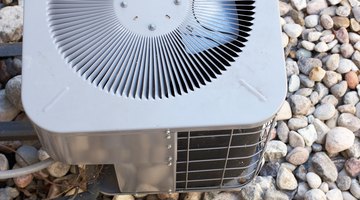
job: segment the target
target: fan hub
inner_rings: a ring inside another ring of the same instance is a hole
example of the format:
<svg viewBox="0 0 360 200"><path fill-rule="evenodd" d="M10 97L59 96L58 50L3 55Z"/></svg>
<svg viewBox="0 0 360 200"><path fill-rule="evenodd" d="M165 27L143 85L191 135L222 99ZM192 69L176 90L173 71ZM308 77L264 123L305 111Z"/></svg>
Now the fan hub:
<svg viewBox="0 0 360 200"><path fill-rule="evenodd" d="M114 9L119 20L122 25L129 30L134 33L145 36L158 36L166 34L178 28L181 24L186 18L190 9L192 1L188 0L166 0L168 1L160 0L114 0Z"/></svg>

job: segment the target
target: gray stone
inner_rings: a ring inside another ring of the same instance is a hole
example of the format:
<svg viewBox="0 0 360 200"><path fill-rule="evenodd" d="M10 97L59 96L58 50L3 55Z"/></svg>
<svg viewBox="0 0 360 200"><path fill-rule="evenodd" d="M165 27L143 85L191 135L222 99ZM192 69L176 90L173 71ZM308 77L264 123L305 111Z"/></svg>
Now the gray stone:
<svg viewBox="0 0 360 200"><path fill-rule="evenodd" d="M278 187L283 190L295 190L297 187L298 186L297 181L292 172L288 169L284 167L280 167L276 181Z"/></svg>
<svg viewBox="0 0 360 200"><path fill-rule="evenodd" d="M329 187L327 183L325 182L321 183L321 184L319 188L321 190L326 194L329 190Z"/></svg>
<svg viewBox="0 0 360 200"><path fill-rule="evenodd" d="M284 193L280 191L276 190L267 190L265 194L265 198L263 199L268 200L289 200L289 197Z"/></svg>
<svg viewBox="0 0 360 200"><path fill-rule="evenodd" d="M333 86L342 80L342 78L341 74L339 74L333 71L327 71L323 80L323 82L327 87L331 87Z"/></svg>
<svg viewBox="0 0 360 200"><path fill-rule="evenodd" d="M290 146L294 147L292 148L299 147L305 147L305 143L303 137L301 135L294 131L291 131L289 134L289 142Z"/></svg>
<svg viewBox="0 0 360 200"><path fill-rule="evenodd" d="M355 138L353 145L350 148L346 150L346 154L348 157L352 157L359 158L360 156L360 138L356 137Z"/></svg>
<svg viewBox="0 0 360 200"><path fill-rule="evenodd" d="M304 182L300 182L298 187L297 189L297 193L295 197L295 199L301 200L299 199L303 200L306 193L306 192L310 190L309 186Z"/></svg>
<svg viewBox="0 0 360 200"><path fill-rule="evenodd" d="M280 141L276 140L273 140L269 142L266 148L266 150L264 154L265 160L270 161L277 161L286 156L287 153L287 149L286 144Z"/></svg>
<svg viewBox="0 0 360 200"><path fill-rule="evenodd" d="M326 135L330 130L330 128L324 123L320 120L319 119L315 119L313 123L313 124L315 128L317 133L317 137L316 142L320 144L324 144L325 142Z"/></svg>
<svg viewBox="0 0 360 200"><path fill-rule="evenodd" d="M304 200L326 200L326 196L324 192L322 190L318 189L313 189L309 190L309 191L305 193Z"/></svg>
<svg viewBox="0 0 360 200"><path fill-rule="evenodd" d="M300 25L296 24L285 24L283 27L284 32L291 38L296 38L300 36L302 32L303 28Z"/></svg>
<svg viewBox="0 0 360 200"><path fill-rule="evenodd" d="M315 67L322 67L322 63L320 59L314 58L303 58L298 61L298 66L300 71L304 74L309 75L310 71Z"/></svg>
<svg viewBox="0 0 360 200"><path fill-rule="evenodd" d="M307 4L306 0L291 0L292 5L299 11L300 11L305 8L306 8Z"/></svg>
<svg viewBox="0 0 360 200"><path fill-rule="evenodd" d="M20 193L19 192L16 188L8 187L4 187L6 188L0 188L0 199L3 200L11 200L19 196Z"/></svg>
<svg viewBox="0 0 360 200"><path fill-rule="evenodd" d="M319 94L319 98L321 99L329 93L329 89L324 85L321 83L317 83L315 87L315 89Z"/></svg>
<svg viewBox="0 0 360 200"><path fill-rule="evenodd" d="M355 136L354 135L349 129L341 127L337 127L332 129L327 133L326 140L326 142L325 147L328 153L329 152L331 154L339 153L340 152L350 148L354 143Z"/></svg>
<svg viewBox="0 0 360 200"><path fill-rule="evenodd" d="M317 25L318 25L319 20L319 16L317 15L309 15L305 17L305 26L309 28L312 28L316 26Z"/></svg>
<svg viewBox="0 0 360 200"><path fill-rule="evenodd" d="M312 165L314 170L316 174L320 175L323 179L325 181L333 182L336 181L338 174L337 169L335 165L327 155L323 152L319 152L314 154L311 160L312 160Z"/></svg>
<svg viewBox="0 0 360 200"><path fill-rule="evenodd" d="M339 63L339 67L335 70L339 73L344 74L352 70L353 69L357 69L357 68L353 61L348 59L342 58L341 58Z"/></svg>
<svg viewBox="0 0 360 200"><path fill-rule="evenodd" d="M15 151L17 152L15 156L17 164L18 164L23 167L31 164L35 164L35 163L39 162L38 157L37 150L35 147L27 145L24 145L20 147Z"/></svg>
<svg viewBox="0 0 360 200"><path fill-rule="evenodd" d="M306 176L306 180L310 188L315 189L319 188L322 182L321 178L315 173L311 172L309 172Z"/></svg>
<svg viewBox="0 0 360 200"><path fill-rule="evenodd" d="M260 176L267 177L265 176L270 176L274 178L277 176L280 166L279 162L266 162L264 166L262 168L260 172Z"/></svg>
<svg viewBox="0 0 360 200"><path fill-rule="evenodd" d="M293 92L297 91L300 87L300 78L296 75L292 75L289 80L288 89L289 92Z"/></svg>
<svg viewBox="0 0 360 200"><path fill-rule="evenodd" d="M353 7L352 10L352 12L355 18L359 23L360 21L360 7L356 6L358 7Z"/></svg>
<svg viewBox="0 0 360 200"><path fill-rule="evenodd" d="M321 101L322 104L326 104L328 103L334 105L336 107L338 105L339 101L334 95L328 95L324 97Z"/></svg>
<svg viewBox="0 0 360 200"><path fill-rule="evenodd" d="M288 142L289 133L289 129L287 125L284 121L278 121L277 126L277 130L276 128L277 135L280 140L285 143Z"/></svg>
<svg viewBox="0 0 360 200"><path fill-rule="evenodd" d="M305 87L314 87L315 83L315 81L309 79L309 77L305 75L301 74L299 76L301 85L303 85Z"/></svg>
<svg viewBox="0 0 360 200"><path fill-rule="evenodd" d="M301 129L298 130L298 132L303 138L306 145L306 146L310 146L316 141L317 137L317 133L315 128L314 125L311 124L305 128Z"/></svg>
<svg viewBox="0 0 360 200"><path fill-rule="evenodd" d="M337 177L336 183L339 189L343 191L349 190L351 185L351 178L348 176L341 174L339 174L338 179Z"/></svg>
<svg viewBox="0 0 360 200"><path fill-rule="evenodd" d="M22 111L24 111L24 110L21 99L21 88L22 76L20 75L18 75L9 80L6 85L5 89L5 93L9 101L18 109Z"/></svg>
<svg viewBox="0 0 360 200"><path fill-rule="evenodd" d="M314 50L315 46L315 44L311 42L305 40L301 42L302 47L309 51L310 51Z"/></svg>
<svg viewBox="0 0 360 200"><path fill-rule="evenodd" d="M347 113L342 113L339 117L337 122L339 126L341 126L349 129L349 130L354 132L360 129L360 119L357 117L351 114Z"/></svg>
<svg viewBox="0 0 360 200"><path fill-rule="evenodd" d="M298 130L298 129L306 127L308 124L307 120L308 119L304 118L298 117L300 118L291 118L288 122L288 126L290 130Z"/></svg>
<svg viewBox="0 0 360 200"><path fill-rule="evenodd" d="M301 147L297 147L290 151L286 158L287 161L292 164L297 166L303 164L308 160L309 156L309 151L305 148Z"/></svg>
<svg viewBox="0 0 360 200"><path fill-rule="evenodd" d="M0 153L0 171L5 171L9 169L9 163L7 157L3 154Z"/></svg>
<svg viewBox="0 0 360 200"><path fill-rule="evenodd" d="M336 10L336 14L339 16L348 17L350 15L351 11L350 7L346 6L339 6Z"/></svg>
<svg viewBox="0 0 360 200"><path fill-rule="evenodd" d="M23 11L22 7L18 6L8 6L1 9L0 10L0 43L15 42L21 39L23 31Z"/></svg>
<svg viewBox="0 0 360 200"><path fill-rule="evenodd" d="M357 93L358 92L352 91L348 92L344 95L344 104L356 105L359 101L359 97Z"/></svg>
<svg viewBox="0 0 360 200"><path fill-rule="evenodd" d="M310 14L319 14L321 11L322 10L328 7L326 0L312 0L308 2L307 7L307 13Z"/></svg>
<svg viewBox="0 0 360 200"><path fill-rule="evenodd" d="M336 188L335 189L331 189L330 191L326 193L327 200L343 200L343 196L342 195L341 190L340 190Z"/></svg>
<svg viewBox="0 0 360 200"><path fill-rule="evenodd" d="M358 200L352 195L350 195L352 194L346 191L344 192L342 192L343 199L346 200Z"/></svg>
<svg viewBox="0 0 360 200"><path fill-rule="evenodd" d="M308 97L312 94L313 90L312 88L299 88L301 89L297 90L295 94L303 96Z"/></svg>
<svg viewBox="0 0 360 200"><path fill-rule="evenodd" d="M311 58L312 56L312 55L311 51L307 50L303 48L301 48L297 50L296 53L296 57L298 60L304 58Z"/></svg>
<svg viewBox="0 0 360 200"><path fill-rule="evenodd" d="M327 103L326 103L317 107L314 113L314 116L319 119L322 120L327 120L331 118L335 114L336 110L334 105Z"/></svg>
<svg viewBox="0 0 360 200"><path fill-rule="evenodd" d="M287 75L288 77L292 75L299 75L299 70L297 62L293 61L292 59L288 58L286 61L286 69ZM359 44L360 46L360 43Z"/></svg>
<svg viewBox="0 0 360 200"><path fill-rule="evenodd" d="M346 81L343 81L339 82L340 83L333 85L335 86L332 86L330 90L333 95L337 97L341 97L344 96L345 92L346 93L348 86Z"/></svg>
<svg viewBox="0 0 360 200"><path fill-rule="evenodd" d="M320 42L316 44L314 48L316 52L324 53L325 52L329 50L330 49L328 45L324 42Z"/></svg>
<svg viewBox="0 0 360 200"><path fill-rule="evenodd" d="M295 174L298 179L302 181L306 181L306 178L307 170L304 165L301 165L297 167L295 171Z"/></svg>
<svg viewBox="0 0 360 200"><path fill-rule="evenodd" d="M354 53L354 49L352 45L348 43L344 43L346 44L342 44L340 47L340 49L341 55L345 58L350 58L353 54Z"/></svg>
<svg viewBox="0 0 360 200"><path fill-rule="evenodd" d="M260 185L258 184L250 184L246 186L240 191L240 197L242 198L231 198L229 199L239 200L237 199L252 200L261 200L262 198L263 191ZM230 197L225 196L222 198L216 198L214 199L222 200L226 200ZM222 194L224 193L219 193Z"/></svg>
<svg viewBox="0 0 360 200"><path fill-rule="evenodd" d="M321 152L323 149L321 144L314 143L311 147L313 152Z"/></svg>
<svg viewBox="0 0 360 200"><path fill-rule="evenodd" d="M292 110L293 113L297 115L306 115L308 112L311 106L311 101L307 98L303 96L297 95L292 95L290 98L290 103Z"/></svg>
<svg viewBox="0 0 360 200"><path fill-rule="evenodd" d="M47 170L51 176L59 178L65 176L68 172L70 168L70 165L60 162L56 162L54 163L48 167L47 166Z"/></svg>
<svg viewBox="0 0 360 200"><path fill-rule="evenodd" d="M350 191L352 195L358 199L360 199L360 186L359 182L355 179L354 178L351 182Z"/></svg>
<svg viewBox="0 0 360 200"><path fill-rule="evenodd" d="M338 107L338 111L341 113L349 113L353 115L357 114L356 113L356 107L354 105L348 104L344 104L346 105L342 105Z"/></svg>
<svg viewBox="0 0 360 200"><path fill-rule="evenodd" d="M14 105L10 103L5 94L5 90L0 90L0 122L10 121L14 119L20 111Z"/></svg>
<svg viewBox="0 0 360 200"><path fill-rule="evenodd" d="M332 70L332 71L336 70L339 66L340 62L340 55L338 54L334 54L330 55L326 62L326 66L328 70Z"/></svg>

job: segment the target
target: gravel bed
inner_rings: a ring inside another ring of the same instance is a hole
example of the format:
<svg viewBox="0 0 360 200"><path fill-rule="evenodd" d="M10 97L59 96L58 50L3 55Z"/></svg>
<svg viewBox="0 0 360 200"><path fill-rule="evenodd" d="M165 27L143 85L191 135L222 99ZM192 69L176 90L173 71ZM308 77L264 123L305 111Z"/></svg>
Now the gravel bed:
<svg viewBox="0 0 360 200"><path fill-rule="evenodd" d="M284 200L288 199L323 200L347 200L360 199L360 87L359 83L360 51L360 0L279 0L282 31L282 43L286 59L286 69L288 80L288 91L287 98L277 116L277 123L265 154L266 162L258 177L250 184L241 190L229 192L211 192L201 193L145 195L130 195L110 196L102 195L97 199L129 200L138 199L155 200L176 199L197 200L231 200L235 199L254 200ZM41 172L6 180L0 180L0 200L23 199L49 199L86 191L86 176L84 176L84 166L72 166L57 162ZM0 121L28 120L21 104L21 57L0 58ZM18 141L0 141L0 170L13 169L44 160L49 157L37 141L24 142ZM16 42L21 41L23 29L22 25L23 9L21 0L2 0L0 4L0 43Z"/></svg>

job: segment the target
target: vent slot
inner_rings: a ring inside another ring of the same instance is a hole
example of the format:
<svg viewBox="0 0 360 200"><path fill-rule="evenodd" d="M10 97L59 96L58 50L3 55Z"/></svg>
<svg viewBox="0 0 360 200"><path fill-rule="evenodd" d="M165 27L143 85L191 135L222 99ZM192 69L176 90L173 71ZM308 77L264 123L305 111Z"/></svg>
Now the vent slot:
<svg viewBox="0 0 360 200"><path fill-rule="evenodd" d="M157 35L138 34L129 30L121 23L114 7L114 0L104 0L100 1L88 0L71 1L67 0L48 0L48 21L55 44L67 63L85 80L104 91L120 96L143 99L160 99L178 96L200 88L218 77L225 71L226 67L230 67L244 47L251 30L255 6L255 1L239 0L235 1L221 0L204 1L200 0L188 0L191 8L187 15L177 28L166 33Z"/></svg>
<svg viewBox="0 0 360 200"><path fill-rule="evenodd" d="M178 137L177 164L176 183L177 191L221 189L240 187L251 180L256 175L260 162L270 128L271 124L270 122L266 124L252 129L241 129L210 131L201 131L179 132Z"/></svg>

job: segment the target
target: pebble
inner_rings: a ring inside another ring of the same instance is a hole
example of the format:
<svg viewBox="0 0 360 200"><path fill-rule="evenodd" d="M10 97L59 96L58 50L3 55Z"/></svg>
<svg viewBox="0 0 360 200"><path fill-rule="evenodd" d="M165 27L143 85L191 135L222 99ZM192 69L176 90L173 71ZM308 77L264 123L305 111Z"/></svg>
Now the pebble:
<svg viewBox="0 0 360 200"><path fill-rule="evenodd" d="M130 195L115 195L112 200L135 200L134 196Z"/></svg>
<svg viewBox="0 0 360 200"><path fill-rule="evenodd" d="M354 53L354 49L352 45L348 43L344 43L346 44L342 44L340 47L340 49L341 55L345 58L350 58L353 54Z"/></svg>
<svg viewBox="0 0 360 200"><path fill-rule="evenodd" d="M324 14L325 15L321 15L320 20L321 25L326 29L328 30L333 28L334 24L334 22L332 18L328 15Z"/></svg>
<svg viewBox="0 0 360 200"><path fill-rule="evenodd" d="M305 0L291 0L292 5L299 11L304 10L302 9L306 8L307 4L307 1Z"/></svg>
<svg viewBox="0 0 360 200"><path fill-rule="evenodd" d="M308 160L309 156L309 152L306 148L302 147L297 147L290 151L286 158L287 161L292 164L297 166L303 164Z"/></svg>
<svg viewBox="0 0 360 200"><path fill-rule="evenodd" d="M360 185L358 181L354 179L351 181L350 191L352 195L358 199L360 199Z"/></svg>
<svg viewBox="0 0 360 200"><path fill-rule="evenodd" d="M179 193L165 193L163 194L159 194L157 195L160 200L177 200L179 197Z"/></svg>
<svg viewBox="0 0 360 200"><path fill-rule="evenodd" d="M23 11L22 7L18 6L8 6L1 9L0 10L0 42L4 43L11 42L15 42L19 41L22 37L23 29Z"/></svg>
<svg viewBox="0 0 360 200"><path fill-rule="evenodd" d="M319 16L317 15L309 15L307 16L306 16L304 20L305 20L305 26L309 28L312 28L318 25L319 20Z"/></svg>
<svg viewBox="0 0 360 200"><path fill-rule="evenodd" d="M337 178L338 174L338 173L337 169L335 165L331 160L326 153L322 152L316 152L311 159L312 161L312 166L314 170L314 172L320 176L321 176L324 181L335 182Z"/></svg>
<svg viewBox="0 0 360 200"><path fill-rule="evenodd" d="M11 103L18 109L22 111L24 111L24 110L21 99L21 86L22 76L20 75L14 77L8 81L5 88L5 92L6 96Z"/></svg>
<svg viewBox="0 0 360 200"><path fill-rule="evenodd" d="M327 192L326 195L327 200L342 200L343 198L341 191L342 190L340 190L336 188L334 189L332 189Z"/></svg>
<svg viewBox="0 0 360 200"><path fill-rule="evenodd" d="M349 113L355 115L356 113L356 107L354 105L350 104L347 104L343 105L337 107L339 108L337 108L339 112L344 113Z"/></svg>
<svg viewBox="0 0 360 200"><path fill-rule="evenodd" d="M330 190L329 189L328 183L324 182L322 183L321 184L319 188L321 190L325 193L326 193Z"/></svg>
<svg viewBox="0 0 360 200"><path fill-rule="evenodd" d="M336 38L340 41L338 42L345 43L349 43L349 39L350 41L348 30L347 32L346 28L342 27L337 31L335 31L335 34ZM334 19L334 23L335 25L333 26L336 26L336 23Z"/></svg>
<svg viewBox="0 0 360 200"><path fill-rule="evenodd" d="M324 192L319 189L313 189L309 190L309 191L305 193L304 200L326 200L326 196Z"/></svg>
<svg viewBox="0 0 360 200"><path fill-rule="evenodd" d="M348 192L342 192L343 199L346 200L358 200Z"/></svg>
<svg viewBox="0 0 360 200"><path fill-rule="evenodd" d="M67 164L60 162L56 162L54 163L48 167L47 166L47 170L51 176L59 178L65 176L68 172L71 166Z"/></svg>
<svg viewBox="0 0 360 200"><path fill-rule="evenodd" d="M302 118L298 117L300 118L291 118L288 122L288 126L290 130L298 130L298 129L306 127L308 124L307 120L306 118Z"/></svg>
<svg viewBox="0 0 360 200"><path fill-rule="evenodd" d="M300 182L297 190L296 199L304 199L304 195L305 197L306 192L310 190L309 186L304 182Z"/></svg>
<svg viewBox="0 0 360 200"><path fill-rule="evenodd" d="M289 92L293 92L297 91L300 87L300 80L298 76L296 75L292 75L289 80L289 85L288 90Z"/></svg>
<svg viewBox="0 0 360 200"><path fill-rule="evenodd" d="M32 174L29 174L25 175L13 178L13 180L16 186L20 188L24 188L28 186L32 181L33 180L33 176Z"/></svg>
<svg viewBox="0 0 360 200"><path fill-rule="evenodd" d="M322 33L320 32L312 32L308 33L308 38L307 38L309 42L314 42L319 40L322 35Z"/></svg>
<svg viewBox="0 0 360 200"><path fill-rule="evenodd" d="M322 53L328 51L330 49L328 45L324 42L320 42L316 44L314 48L315 50L316 51Z"/></svg>
<svg viewBox="0 0 360 200"><path fill-rule="evenodd" d="M322 61L320 59L314 58L303 58L299 60L298 65L300 72L301 72L306 75L310 75L309 74L314 67L322 67Z"/></svg>
<svg viewBox="0 0 360 200"><path fill-rule="evenodd" d="M284 49L289 43L289 37L285 34L287 33L282 32L282 45Z"/></svg>
<svg viewBox="0 0 360 200"><path fill-rule="evenodd" d="M350 15L351 11L350 7L346 6L340 6L336 9L336 13L339 17L340 16L346 17Z"/></svg>
<svg viewBox="0 0 360 200"><path fill-rule="evenodd" d="M350 148L346 150L346 153L348 157L352 157L359 158L360 156L360 138L356 137L355 138L354 143Z"/></svg>
<svg viewBox="0 0 360 200"><path fill-rule="evenodd" d="M319 188L322 182L321 178L315 173L311 172L310 172L306 174L306 180L310 188L315 189Z"/></svg>
<svg viewBox="0 0 360 200"><path fill-rule="evenodd" d="M349 176L345 175L342 175L340 173L336 181L337 186L340 190L345 191L350 189L351 183L351 178Z"/></svg>
<svg viewBox="0 0 360 200"><path fill-rule="evenodd" d="M0 153L0 171L4 171L9 169L9 163L7 157L3 154Z"/></svg>
<svg viewBox="0 0 360 200"><path fill-rule="evenodd" d="M325 9L328 6L326 0L312 0L307 3L307 7L306 9L308 14L312 15L313 14L319 14L321 10Z"/></svg>
<svg viewBox="0 0 360 200"><path fill-rule="evenodd" d="M189 192L188 194L187 192L183 200L201 200L202 194L204 193L198 192Z"/></svg>
<svg viewBox="0 0 360 200"><path fill-rule="evenodd" d="M351 71L347 73L346 72L345 78L346 82L347 82L349 90L350 89L356 89L356 88L359 83L359 79L357 73L355 71Z"/></svg>
<svg viewBox="0 0 360 200"><path fill-rule="evenodd" d="M309 74L309 78L314 81L321 81L325 76L326 72L323 68L319 67L314 67ZM300 80L299 81L300 83Z"/></svg>
<svg viewBox="0 0 360 200"><path fill-rule="evenodd" d="M297 147L305 147L305 143L303 137L301 135L294 131L290 131L289 136L289 142L290 146L294 148Z"/></svg>
<svg viewBox="0 0 360 200"><path fill-rule="evenodd" d="M355 64L350 60L349 59L341 58L339 64L339 66L336 71L341 74L344 74L349 72L354 68L356 68Z"/></svg>
<svg viewBox="0 0 360 200"><path fill-rule="evenodd" d="M27 145L23 145L16 150L17 154L15 156L17 164L18 164L22 167L27 166L30 164L34 164L38 162L39 162L38 157L37 150L35 147ZM24 158L25 160L25 161L23 160Z"/></svg>
<svg viewBox="0 0 360 200"><path fill-rule="evenodd" d="M297 115L306 115L310 109L311 105L311 101L307 98L303 96L299 95L292 95L290 98L290 105L292 109L292 113L296 114Z"/></svg>
<svg viewBox="0 0 360 200"><path fill-rule="evenodd" d="M284 32L291 38L296 38L300 36L302 32L303 28L300 25L296 24L285 24L283 27Z"/></svg>
<svg viewBox="0 0 360 200"><path fill-rule="evenodd" d="M359 101L359 97L357 93L358 92L352 91L348 92L347 92L344 97L343 99L344 103L345 104L356 105Z"/></svg>
<svg viewBox="0 0 360 200"><path fill-rule="evenodd" d="M315 109L314 116L319 119L322 120L327 120L331 118L331 117L335 115L336 109L334 105L327 103L323 104L322 104Z"/></svg>
<svg viewBox="0 0 360 200"><path fill-rule="evenodd" d="M296 179L292 172L288 169L284 167L280 167L276 181L276 183L279 188L283 190L294 190L297 188L298 184Z"/></svg>
<svg viewBox="0 0 360 200"><path fill-rule="evenodd" d="M314 119L313 124L316 130L317 134L317 136L316 143L323 144L325 143L326 134L330 131L330 129L325 123L318 119Z"/></svg>
<svg viewBox="0 0 360 200"><path fill-rule="evenodd" d="M303 138L306 145L306 146L310 146L316 141L317 137L316 129L315 128L313 124L311 124L305 128L301 129L298 130L298 132Z"/></svg>
<svg viewBox="0 0 360 200"><path fill-rule="evenodd" d="M276 120L287 120L291 118L292 117L292 113L290 105L288 102L289 101L284 101L284 102L278 113L277 112Z"/></svg>
<svg viewBox="0 0 360 200"><path fill-rule="evenodd" d="M5 188L0 188L0 199L3 200L11 200L16 198L20 195L19 191L15 188L9 187L3 187Z"/></svg>
<svg viewBox="0 0 360 200"><path fill-rule="evenodd" d="M334 96L339 98L345 95L346 92L348 87L346 81L342 81L338 83L331 87L330 92L331 90L331 92Z"/></svg>
<svg viewBox="0 0 360 200"><path fill-rule="evenodd" d="M330 88L336 84L341 81L342 77L341 74L338 73L333 71L327 71L323 80L323 82L326 86Z"/></svg>
<svg viewBox="0 0 360 200"><path fill-rule="evenodd" d="M346 128L353 132L354 132L360 129L360 119L357 117L349 113L343 113L339 116L338 121L338 125Z"/></svg>
<svg viewBox="0 0 360 200"><path fill-rule="evenodd" d="M10 103L5 94L5 90L0 90L0 122L4 122L13 120L17 115L20 111L14 105Z"/></svg>
<svg viewBox="0 0 360 200"><path fill-rule="evenodd" d="M280 140L285 143L288 142L289 133L289 129L287 125L284 121L278 121L277 126L277 130L276 128L277 135Z"/></svg>
<svg viewBox="0 0 360 200"><path fill-rule="evenodd" d="M332 71L336 70L339 66L340 60L340 55L338 54L333 54L331 55L330 55L325 64L328 70L332 70Z"/></svg>
<svg viewBox="0 0 360 200"><path fill-rule="evenodd" d="M326 142L325 147L328 153L329 152L330 154L334 154L345 150L349 148L353 145L355 138L354 134L348 129L343 127L338 127L331 129L327 134L326 138Z"/></svg>
<svg viewBox="0 0 360 200"><path fill-rule="evenodd" d="M272 140L271 142L270 140L265 151L264 156L265 160L270 161L277 161L282 158L286 156L287 152L287 149L286 144L280 141L276 140Z"/></svg>
<svg viewBox="0 0 360 200"><path fill-rule="evenodd" d="M300 74L299 77L300 77L300 81L301 85L302 85L306 87L310 87L308 88L314 87L315 83L315 82L309 79L308 76L306 76L302 74Z"/></svg>
<svg viewBox="0 0 360 200"><path fill-rule="evenodd" d="M360 66L360 53L357 49L353 54L351 58L351 59L356 66ZM355 70L357 70L356 68Z"/></svg>
<svg viewBox="0 0 360 200"><path fill-rule="evenodd" d="M345 167L346 171L350 176L355 177L359 175L360 173L360 159L355 158L352 158L348 159L345 163Z"/></svg>

